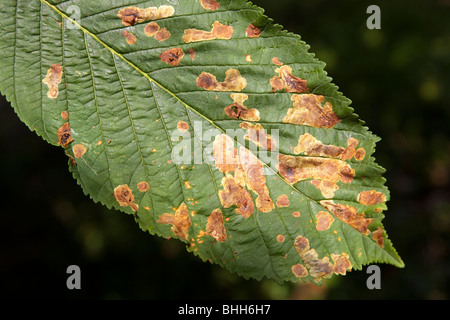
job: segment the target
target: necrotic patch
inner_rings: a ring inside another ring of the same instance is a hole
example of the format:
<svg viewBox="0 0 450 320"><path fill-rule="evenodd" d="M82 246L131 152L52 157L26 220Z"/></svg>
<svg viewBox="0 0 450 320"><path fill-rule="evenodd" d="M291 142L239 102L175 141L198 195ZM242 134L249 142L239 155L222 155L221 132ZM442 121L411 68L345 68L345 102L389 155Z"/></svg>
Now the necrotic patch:
<svg viewBox="0 0 450 320"><path fill-rule="evenodd" d="M283 194L284 195L280 195L277 199L276 205L279 207L288 207L290 204L289 199L287 195Z"/></svg>
<svg viewBox="0 0 450 320"><path fill-rule="evenodd" d="M308 275L308 271L307 270L302 264L296 264L291 267L292 272L296 277L301 278L305 277Z"/></svg>
<svg viewBox="0 0 450 320"><path fill-rule="evenodd" d="M207 10L213 10L213 11L217 10L220 6L220 4L215 0L200 0L200 2L203 8Z"/></svg>
<svg viewBox="0 0 450 320"><path fill-rule="evenodd" d="M260 147L269 150L275 149L276 145L276 140L272 139L270 135L266 133L266 131L260 123L254 124L246 122L240 123L240 127L247 130L247 133L244 138L251 141ZM259 120L254 120L257 121Z"/></svg>
<svg viewBox="0 0 450 320"><path fill-rule="evenodd" d="M321 211L317 214L316 219L316 229L319 231L325 231L329 229L334 220L334 219L328 212L324 211Z"/></svg>
<svg viewBox="0 0 450 320"><path fill-rule="evenodd" d="M77 145L74 145L72 149L73 149L74 157L78 159L79 158L80 158L84 155L87 150L87 149L84 145L80 144L75 144Z"/></svg>
<svg viewBox="0 0 450 320"><path fill-rule="evenodd" d="M213 24L211 31L207 31L195 29L186 29L184 32L183 39L185 43L186 43L211 40L215 39L219 39L226 40L231 39L234 31L233 27L222 24L217 21L216 20Z"/></svg>
<svg viewBox="0 0 450 320"><path fill-rule="evenodd" d="M45 78L41 81L48 86L48 88L47 97L51 99L56 99L59 93L58 86L61 81L63 72L60 64L53 64L49 69L47 73Z"/></svg>
<svg viewBox="0 0 450 320"><path fill-rule="evenodd" d="M373 231L372 235L372 239L382 248L384 248L384 244L383 229L382 227L378 227L378 229L374 231Z"/></svg>
<svg viewBox="0 0 450 320"><path fill-rule="evenodd" d="M131 45L135 43L137 39L135 35L125 30L122 32L122 36L126 39L127 43Z"/></svg>
<svg viewBox="0 0 450 320"><path fill-rule="evenodd" d="M371 190L369 191L364 191L358 194L357 199L358 202L364 205L374 205L378 203L381 203L386 201L386 195L382 193L375 190Z"/></svg>
<svg viewBox="0 0 450 320"><path fill-rule="evenodd" d="M145 181L142 181L137 184L138 191L139 190L141 192L145 192L149 190L150 188L149 184Z"/></svg>
<svg viewBox="0 0 450 320"><path fill-rule="evenodd" d="M279 79L280 79L286 92L293 93L300 93L307 92L308 90L307 84L306 80L300 78L292 75L292 67L285 65L275 70L279 74L270 80L277 84ZM275 88L273 84L272 85L273 89L281 90L278 84ZM274 63L280 63L277 57Z"/></svg>
<svg viewBox="0 0 450 320"><path fill-rule="evenodd" d="M180 48L172 48L167 50L166 50L161 53L160 56L161 61L169 64L172 66L177 66L179 65L181 60L184 56L184 51Z"/></svg>
<svg viewBox="0 0 450 320"><path fill-rule="evenodd" d="M252 38L256 38L260 36L261 34L261 29L256 26L250 23L247 28L245 32L245 35L248 37Z"/></svg>
<svg viewBox="0 0 450 320"><path fill-rule="evenodd" d="M234 102L234 103L226 107L225 107L224 111L229 117L249 121L259 121L260 118L260 114L258 110L253 108L249 109L243 103L248 99L248 95L235 93L230 95Z"/></svg>
<svg viewBox="0 0 450 320"><path fill-rule="evenodd" d="M69 144L74 141L71 137L71 135L70 126L68 122L66 122L57 130L58 142L58 144L62 146L62 147L66 147Z"/></svg>
<svg viewBox="0 0 450 320"><path fill-rule="evenodd" d="M156 20L166 18L172 16L174 13L174 8L171 6L164 5L159 7L151 7L144 9L132 6L130 7L124 8L118 11L118 16L122 21L123 25L127 26L131 26L145 21L152 20Z"/></svg>
<svg viewBox="0 0 450 320"><path fill-rule="evenodd" d="M225 73L225 78L224 82L218 82L215 76L211 74L206 72L202 72L197 78L196 82L198 87L204 88L205 90L212 91L240 91L246 87L247 83L246 78L242 77L239 71L235 69L229 68Z"/></svg>
<svg viewBox="0 0 450 320"><path fill-rule="evenodd" d="M188 131L189 127L189 125L185 122L180 120L179 122L178 120L177 127L178 131L183 132L184 132Z"/></svg>
<svg viewBox="0 0 450 320"><path fill-rule="evenodd" d="M210 215L208 218L206 226L206 232L215 239L220 242L225 242L227 238L226 231L224 224L224 220L223 215L220 209L215 209Z"/></svg>
<svg viewBox="0 0 450 320"><path fill-rule="evenodd" d="M224 189L219 191L218 195L223 207L228 208L234 205L238 207L234 210L245 218L249 217L253 214L254 210L253 200L249 192L241 185L230 175L225 176L221 183Z"/></svg>
<svg viewBox="0 0 450 320"><path fill-rule="evenodd" d="M188 231L191 226L190 216L185 203L182 203L176 210L175 214L164 213L158 218L158 223L165 224L172 224L171 231L178 237L184 240L188 238Z"/></svg>
<svg viewBox="0 0 450 320"><path fill-rule="evenodd" d="M123 184L125 185L120 185L115 188L114 191L114 195L116 199L120 206L127 207L125 206L130 206L133 211L136 212L138 211L138 205L134 204L134 196L132 192L132 191L127 184Z"/></svg>

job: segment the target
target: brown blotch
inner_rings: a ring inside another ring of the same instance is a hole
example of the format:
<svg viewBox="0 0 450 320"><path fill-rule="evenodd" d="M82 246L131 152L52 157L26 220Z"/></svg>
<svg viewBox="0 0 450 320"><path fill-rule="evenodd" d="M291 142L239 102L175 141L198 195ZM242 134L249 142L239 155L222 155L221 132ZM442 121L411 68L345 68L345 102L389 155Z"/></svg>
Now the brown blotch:
<svg viewBox="0 0 450 320"><path fill-rule="evenodd" d="M316 229L319 231L324 231L329 229L334 220L334 219L328 212L324 211L321 211L317 214L316 219Z"/></svg>
<svg viewBox="0 0 450 320"><path fill-rule="evenodd" d="M243 103L248 99L248 95L244 94L236 93L230 95L234 102L234 103L224 108L225 114L232 118L245 120L250 121L260 121L260 115L259 110L253 108L249 109Z"/></svg>
<svg viewBox="0 0 450 320"><path fill-rule="evenodd" d="M188 131L189 127L189 125L185 122L180 120L179 122L178 120L177 127L178 131L183 132L184 132Z"/></svg>
<svg viewBox="0 0 450 320"><path fill-rule="evenodd" d="M206 226L206 232L215 239L220 242L225 242L227 238L226 231L224 224L224 220L223 215L220 209L215 209L210 215L208 218Z"/></svg>
<svg viewBox="0 0 450 320"><path fill-rule="evenodd" d="M291 214L295 217L300 217L300 212L296 211Z"/></svg>
<svg viewBox="0 0 450 320"><path fill-rule="evenodd" d="M61 114L61 118L65 120L68 120L69 119L69 115L67 111L62 111Z"/></svg>
<svg viewBox="0 0 450 320"><path fill-rule="evenodd" d="M232 172L236 171L239 166L239 161L237 157L237 150L234 146L233 140L229 137L225 135L217 135L213 143L213 154L215 162L215 166L222 172L225 173Z"/></svg>
<svg viewBox="0 0 450 320"><path fill-rule="evenodd" d="M291 267L292 272L296 277L301 278L306 277L308 274L308 272L306 268L301 264L296 264Z"/></svg>
<svg viewBox="0 0 450 320"><path fill-rule="evenodd" d="M125 206L130 206L133 211L137 213L139 206L135 204L134 203L134 197L131 190L127 184L123 185L121 185L117 186L114 190L114 195L116 199L120 206L127 207Z"/></svg>
<svg viewBox="0 0 450 320"><path fill-rule="evenodd" d="M279 76L275 76L270 79L270 83L271 87L272 87L271 92L274 92L282 90L284 87L284 85L282 80Z"/></svg>
<svg viewBox="0 0 450 320"><path fill-rule="evenodd" d="M247 133L244 138L253 142L258 146L268 150L273 150L276 146L276 140L272 139L270 135L266 134L265 129L259 123L255 124L250 123L246 122L240 123L240 127L247 130Z"/></svg>
<svg viewBox="0 0 450 320"><path fill-rule="evenodd" d="M180 48L171 48L161 53L160 56L161 61L169 64L172 66L177 66L179 65L181 60L184 56L184 51Z"/></svg>
<svg viewBox="0 0 450 320"><path fill-rule="evenodd" d="M293 108L289 108L286 116L282 119L283 123L288 123L302 125L306 125L318 128L320 127L325 128L331 128L336 124L340 122L340 120L334 112L330 102L326 102L322 108L322 104L325 100L323 95L307 94L299 95L295 94L290 98L293 102Z"/></svg>
<svg viewBox="0 0 450 320"><path fill-rule="evenodd" d="M250 23L247 28L245 32L245 34L247 37L254 38L259 37L261 35L261 31L260 28L259 28L254 25Z"/></svg>
<svg viewBox="0 0 450 320"><path fill-rule="evenodd" d="M187 50L189 51L188 52L190 56L192 61L194 61L196 53L197 52L193 49L191 48Z"/></svg>
<svg viewBox="0 0 450 320"><path fill-rule="evenodd" d="M47 97L51 99L56 99L59 93L58 88L58 86L61 81L63 72L60 64L53 64L49 69L46 75L46 77L41 81L48 86L48 88Z"/></svg>
<svg viewBox="0 0 450 320"><path fill-rule="evenodd" d="M249 217L253 214L254 210L253 200L249 192L232 177L231 175L227 174L227 176L222 179L222 185L224 189L219 191L218 195L223 207L228 208L234 205L238 207L234 210L245 218Z"/></svg>
<svg viewBox="0 0 450 320"><path fill-rule="evenodd" d="M356 150L357 145L359 144L359 140L356 139L352 137L350 137L347 141L347 147L341 156L341 159L344 160L350 159L354 156L357 161L361 161L365 156L365 150L362 148L358 148L360 149Z"/></svg>
<svg viewBox="0 0 450 320"><path fill-rule="evenodd" d="M336 159L331 159L315 157L297 157L279 154L278 159L278 169L283 178L285 178L287 182L292 184L302 180L313 179L311 183L317 187L322 193L324 197L329 198L334 197L334 192L338 189L337 182L350 183L355 175L355 171L344 161Z"/></svg>
<svg viewBox="0 0 450 320"><path fill-rule="evenodd" d="M330 255L334 263L330 262L329 257L324 257L321 259L318 258L318 254L315 249L310 249L309 240L302 236L298 235L294 242L294 246L299 254L310 274L316 282L318 282L325 278L328 278L332 276L332 274L338 274L345 275L347 270L350 270L352 267L351 261L346 253L342 253L341 255L331 253Z"/></svg>
<svg viewBox="0 0 450 320"><path fill-rule="evenodd" d="M159 7L151 7L144 9L132 6L130 7L124 8L118 11L118 16L122 21L123 25L127 26L131 26L136 24L142 22L150 20L156 20L169 17L174 14L174 7L164 5Z"/></svg>
<svg viewBox="0 0 450 320"><path fill-rule="evenodd" d="M200 41L204 41L216 39L221 39L226 40L231 39L234 31L233 27L222 24L217 21L216 20L213 24L211 31L206 31L195 29L186 29L182 38L187 43Z"/></svg>
<svg viewBox="0 0 450 320"><path fill-rule="evenodd" d="M246 87L247 83L246 78L242 77L239 71L235 69L229 68L225 73L225 78L224 82L218 82L215 76L211 74L206 72L202 72L198 77L196 81L198 87L204 88L205 90L212 91L240 91Z"/></svg>
<svg viewBox="0 0 450 320"><path fill-rule="evenodd" d="M131 45L135 43L137 39L135 35L125 30L122 32L122 36L126 39L127 43Z"/></svg>
<svg viewBox="0 0 450 320"><path fill-rule="evenodd" d="M319 203L341 220L349 225L364 235L368 235L371 231L367 227L373 222L374 218L365 218L364 213L358 215L357 208L347 205L336 203L332 200L323 200Z"/></svg>
<svg viewBox="0 0 450 320"><path fill-rule="evenodd" d="M66 147L69 144L74 141L71 137L70 126L68 122L66 122L57 130L58 142L58 144L62 146L62 147Z"/></svg>
<svg viewBox="0 0 450 320"><path fill-rule="evenodd" d="M74 157L78 159L79 158L80 158L84 155L87 150L87 149L84 145L80 144L77 144L73 146L73 149Z"/></svg>
<svg viewBox="0 0 450 320"><path fill-rule="evenodd" d="M156 33L160 30L160 26L155 22L150 22L150 23L146 25L144 29L144 33L149 37L154 37Z"/></svg>
<svg viewBox="0 0 450 320"><path fill-rule="evenodd" d="M282 66L283 64L279 59L278 57L273 57L272 59L272 63L278 66Z"/></svg>
<svg viewBox="0 0 450 320"><path fill-rule="evenodd" d="M207 10L213 10L213 11L218 9L220 5L216 0L200 0L200 2L203 8Z"/></svg>
<svg viewBox="0 0 450 320"><path fill-rule="evenodd" d="M149 190L150 188L149 183L145 181L142 181L137 184L138 191L139 190L141 192L145 192Z"/></svg>
<svg viewBox="0 0 450 320"><path fill-rule="evenodd" d="M276 241L280 243L285 241L285 236L280 234L278 234L276 239L278 240Z"/></svg>
<svg viewBox="0 0 450 320"><path fill-rule="evenodd" d="M175 214L166 213L162 214L159 218L157 222L164 224L172 224L171 230L175 235L181 239L188 239L188 231L191 226L191 222L189 213L186 204L182 203L176 210Z"/></svg>
<svg viewBox="0 0 450 320"><path fill-rule="evenodd" d="M372 239L382 248L384 248L384 242L383 231L382 227L378 227L378 229L374 231L373 231L372 235Z"/></svg>
<svg viewBox="0 0 450 320"><path fill-rule="evenodd" d="M166 28L163 28L156 32L156 35L155 33L154 38L160 42L164 41L170 38L171 34ZM183 54L184 56L184 53Z"/></svg>
<svg viewBox="0 0 450 320"><path fill-rule="evenodd" d="M386 198L385 194L382 193L375 190L372 190L368 191L364 191L358 194L357 199L357 200L360 204L367 205L372 205L383 202L386 202Z"/></svg>
<svg viewBox="0 0 450 320"><path fill-rule="evenodd" d="M280 77L284 84L284 88L286 92L293 93L301 93L306 92L310 89L308 89L306 80L300 78L292 75L292 69L290 66L284 65L286 66L281 66L280 68L275 70L279 73L279 77Z"/></svg>
<svg viewBox="0 0 450 320"><path fill-rule="evenodd" d="M284 195L280 195L277 199L276 204L278 207L287 207L291 204L290 203L289 199L287 195L283 194Z"/></svg>

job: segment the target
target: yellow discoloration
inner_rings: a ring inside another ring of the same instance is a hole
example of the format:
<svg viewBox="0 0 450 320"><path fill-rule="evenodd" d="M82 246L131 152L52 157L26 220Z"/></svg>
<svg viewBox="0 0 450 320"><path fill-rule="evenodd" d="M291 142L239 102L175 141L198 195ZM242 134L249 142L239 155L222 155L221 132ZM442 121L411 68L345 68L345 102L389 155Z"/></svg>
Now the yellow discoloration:
<svg viewBox="0 0 450 320"><path fill-rule="evenodd" d="M240 72L238 70L230 68L225 73L225 78L224 82L218 82L215 76L211 74L206 72L202 72L197 78L196 82L198 87L204 88L205 90L212 91L240 91L247 86L247 82L245 78L241 76Z"/></svg>
<svg viewBox="0 0 450 320"><path fill-rule="evenodd" d="M158 218L158 223L167 224L172 224L171 230L175 235L181 239L187 240L188 236L188 232L190 227L191 227L191 223L190 216L185 203L182 203L176 210L175 214L164 213Z"/></svg>
<svg viewBox="0 0 450 320"><path fill-rule="evenodd" d="M220 242L225 242L227 238L226 231L224 224L224 220L223 215L220 209L215 209L210 215L208 218L206 226L206 232L215 239Z"/></svg>
<svg viewBox="0 0 450 320"><path fill-rule="evenodd" d="M323 200L319 203L341 220L349 225L364 235L368 235L371 231L367 227L373 222L374 218L365 218L364 213L358 215L357 208L347 205L336 203L332 200Z"/></svg>
<svg viewBox="0 0 450 320"><path fill-rule="evenodd" d="M80 158L84 155L87 150L87 149L84 145L80 144L75 144L77 145L74 145L72 149L73 149L74 157L78 159L79 158Z"/></svg>
<svg viewBox="0 0 450 320"><path fill-rule="evenodd" d="M74 141L71 137L70 125L66 122L57 130L58 142L58 144L62 146L62 147L66 147L69 144Z"/></svg>
<svg viewBox="0 0 450 320"><path fill-rule="evenodd" d="M316 229L319 231L324 231L329 229L334 220L334 219L328 212L324 211L321 211L317 214L316 219Z"/></svg>
<svg viewBox="0 0 450 320"><path fill-rule="evenodd" d="M276 204L278 207L287 207L291 204L290 203L289 199L287 195L283 194L284 195L280 195L277 199Z"/></svg>
<svg viewBox="0 0 450 320"><path fill-rule="evenodd" d="M220 4L215 0L200 0L200 2L203 8L207 10L217 10L220 6Z"/></svg>
<svg viewBox="0 0 450 320"><path fill-rule="evenodd" d="M287 182L292 184L302 180L313 179L311 183L317 187L322 193L324 197L329 198L334 197L334 192L338 189L337 182L350 183L355 175L355 171L344 161L336 159L331 159L315 157L297 157L280 154L278 157L279 162L278 167L280 173Z"/></svg>
<svg viewBox="0 0 450 320"><path fill-rule="evenodd" d="M225 107L224 111L228 116L232 118L245 120L250 121L260 121L260 115L259 110L253 108L249 109L243 104L248 99L248 95L239 93L235 93L230 95L234 102L232 105Z"/></svg>
<svg viewBox="0 0 450 320"><path fill-rule="evenodd" d="M141 192L145 192L149 190L150 188L149 183L145 181L142 181L137 184L138 191L139 190Z"/></svg>
<svg viewBox="0 0 450 320"><path fill-rule="evenodd" d="M378 203L386 202L386 198L385 194L382 193L375 190L371 190L369 191L364 191L358 194L357 199L358 202L364 205L374 205Z"/></svg>
<svg viewBox="0 0 450 320"><path fill-rule="evenodd" d="M122 21L123 25L127 26L131 26L145 21L152 20L156 20L165 18L169 17L173 15L175 11L172 6L163 5L159 7L151 7L144 9L132 6L124 8L118 11L118 16Z"/></svg>
<svg viewBox="0 0 450 320"><path fill-rule="evenodd" d="M180 48L172 48L167 50L166 50L160 54L160 57L161 61L169 64L172 66L177 66L179 65L181 60L184 56L184 51Z"/></svg>
<svg viewBox="0 0 450 320"><path fill-rule="evenodd" d="M206 31L195 29L186 29L184 32L183 39L185 43L186 43L211 40L215 39L219 39L226 40L231 39L234 31L233 27L222 24L217 21L216 20L213 24L211 31Z"/></svg>
<svg viewBox="0 0 450 320"><path fill-rule="evenodd" d="M254 124L246 122L244 122L240 124L241 129L242 128L248 130L248 132L244 137L244 138L253 142L258 146L265 149L270 150L271 150L275 149L276 145L276 140L272 139L270 135L266 134L265 129L259 124Z"/></svg>
<svg viewBox="0 0 450 320"><path fill-rule="evenodd" d="M261 34L261 29L252 24L249 24L245 32L245 34L247 37L254 38L259 37Z"/></svg>
<svg viewBox="0 0 450 320"><path fill-rule="evenodd" d="M53 64L49 69L47 73L45 78L41 81L48 86L48 88L47 97L51 99L56 99L59 93L58 86L60 84L62 77L63 72L60 64Z"/></svg>
<svg viewBox="0 0 450 320"><path fill-rule="evenodd" d="M135 43L137 40L136 36L130 32L129 32L125 30L122 32L122 36L126 39L127 43L131 45Z"/></svg>
<svg viewBox="0 0 450 320"><path fill-rule="evenodd" d="M336 124L340 122L340 120L334 112L331 103L326 102L322 108L322 104L325 100L323 95L307 94L299 95L295 94L290 98L293 102L293 108L289 108L286 116L282 119L283 123L288 123L302 125L306 125L318 128L331 128Z"/></svg>
<svg viewBox="0 0 450 320"><path fill-rule="evenodd" d="M137 213L139 206L135 204L134 203L134 197L131 190L127 184L123 185L121 185L117 186L114 190L114 195L116 199L120 206L127 207L125 206L130 206L133 211Z"/></svg>
<svg viewBox="0 0 450 320"><path fill-rule="evenodd" d="M333 263L330 262L328 257L324 257L321 259L318 258L318 254L315 249L310 249L309 240L302 236L298 235L294 242L294 246L299 254L310 274L316 282L318 282L325 278L329 278L333 274L338 274L345 275L347 270L351 270L352 265L347 254L346 253L338 254L330 254Z"/></svg>
<svg viewBox="0 0 450 320"><path fill-rule="evenodd" d="M246 62L252 62L253 61L250 54L247 54L245 58Z"/></svg>

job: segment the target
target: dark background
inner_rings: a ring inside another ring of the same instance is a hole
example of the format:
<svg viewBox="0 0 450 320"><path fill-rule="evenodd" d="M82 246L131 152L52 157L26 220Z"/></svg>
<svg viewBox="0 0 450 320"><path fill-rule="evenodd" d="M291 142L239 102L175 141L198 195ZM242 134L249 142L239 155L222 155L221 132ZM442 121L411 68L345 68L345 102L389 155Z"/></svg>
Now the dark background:
<svg viewBox="0 0 450 320"><path fill-rule="evenodd" d="M375 156L378 163L387 169L385 176L392 195L384 224L394 245L406 264L404 270L381 264L381 290L367 290L365 269L351 272L344 277L335 277L320 287L309 284L288 284L281 286L269 280L258 281L246 280L188 254L181 242L153 237L141 231L130 216L108 210L85 196L67 169L67 159L60 148L52 147L28 130L3 97L0 108L0 181L3 189L0 198L0 294L2 298L59 299L370 299L448 299L450 272L449 245L450 217L450 143L449 139L450 109L450 4L449 0L341 1L255 0L256 4L266 9L266 14L290 31L300 34L320 60L327 62L327 71L343 93L353 101L352 105L371 131L383 139L377 145ZM71 263L81 267L82 290L68 290L66 286L66 269ZM366 9L371 3L381 7L381 30L368 30Z"/></svg>

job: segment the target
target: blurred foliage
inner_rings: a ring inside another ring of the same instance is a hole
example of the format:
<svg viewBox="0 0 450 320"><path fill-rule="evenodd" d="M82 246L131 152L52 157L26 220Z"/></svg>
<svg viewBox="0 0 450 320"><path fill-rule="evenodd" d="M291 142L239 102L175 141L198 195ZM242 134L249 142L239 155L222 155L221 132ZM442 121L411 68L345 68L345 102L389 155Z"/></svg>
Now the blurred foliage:
<svg viewBox="0 0 450 320"><path fill-rule="evenodd" d="M371 131L382 138L375 154L378 163L387 169L385 176L392 195L383 225L388 227L390 237L406 264L404 270L381 264L382 290L367 290L365 270L349 272L346 277L335 277L320 286L288 283L282 286L268 280L246 280L188 254L180 242L151 236L141 231L132 217L109 210L86 197L67 169L67 159L60 148L51 147L24 126L3 97L0 109L0 180L3 188L0 213L0 295L7 298L134 299L448 299L450 279L449 239L450 231L450 75L450 0L342 1L254 0L255 4L265 8L266 14L291 32L300 34L320 60L327 62L326 70L343 93L353 101L352 105ZM71 291L66 288L66 269L71 263L81 267L82 290ZM374 3L381 8L381 30L369 30L366 26L366 8Z"/></svg>

